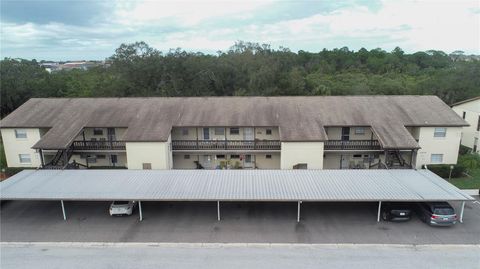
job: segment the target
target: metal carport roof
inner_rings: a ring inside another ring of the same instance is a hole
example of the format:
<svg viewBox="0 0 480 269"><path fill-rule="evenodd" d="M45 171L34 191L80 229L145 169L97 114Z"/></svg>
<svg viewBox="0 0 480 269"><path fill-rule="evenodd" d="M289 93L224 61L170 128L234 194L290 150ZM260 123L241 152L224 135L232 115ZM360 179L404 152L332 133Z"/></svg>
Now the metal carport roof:
<svg viewBox="0 0 480 269"><path fill-rule="evenodd" d="M470 196L462 193L459 189L427 170L25 170L0 183L0 199L11 200L129 200L156 201L319 201L462 201L475 200Z"/></svg>

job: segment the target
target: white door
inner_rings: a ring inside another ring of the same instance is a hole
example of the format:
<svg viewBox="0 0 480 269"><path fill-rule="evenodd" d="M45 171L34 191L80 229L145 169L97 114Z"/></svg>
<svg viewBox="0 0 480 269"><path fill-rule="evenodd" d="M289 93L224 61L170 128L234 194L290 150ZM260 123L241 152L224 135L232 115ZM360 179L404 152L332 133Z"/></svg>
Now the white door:
<svg viewBox="0 0 480 269"><path fill-rule="evenodd" d="M244 168L254 168L254 155L247 154L249 155L245 155L244 164Z"/></svg>
<svg viewBox="0 0 480 269"><path fill-rule="evenodd" d="M341 167L339 168L344 169L348 169L349 167L349 160L346 155L341 155Z"/></svg>
<svg viewBox="0 0 480 269"><path fill-rule="evenodd" d="M208 128L203 128L203 139L206 140L210 140L210 129Z"/></svg>
<svg viewBox="0 0 480 269"><path fill-rule="evenodd" d="M250 141L254 140L254 129L252 128L244 128L244 140L246 140Z"/></svg>

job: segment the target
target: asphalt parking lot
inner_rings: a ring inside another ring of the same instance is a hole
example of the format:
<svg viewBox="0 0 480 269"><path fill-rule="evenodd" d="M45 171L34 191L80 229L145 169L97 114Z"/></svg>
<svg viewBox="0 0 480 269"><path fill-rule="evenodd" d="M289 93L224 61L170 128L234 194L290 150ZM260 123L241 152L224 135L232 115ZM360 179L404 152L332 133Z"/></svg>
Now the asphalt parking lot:
<svg viewBox="0 0 480 269"><path fill-rule="evenodd" d="M65 202L68 221L63 220L60 202L42 201L9 201L2 204L0 215L0 239L4 242L179 242L194 243L198 242L209 243L347 243L370 244L480 244L480 205L468 202L465 209L464 222L451 227L431 227L421 222L415 216L411 221L404 223L376 222L377 203L302 203L301 222L296 223L297 211L297 203L221 203L222 221L217 221L216 203L212 202L142 202L144 220L139 222L138 211L130 217L112 217L108 215L109 202Z"/></svg>

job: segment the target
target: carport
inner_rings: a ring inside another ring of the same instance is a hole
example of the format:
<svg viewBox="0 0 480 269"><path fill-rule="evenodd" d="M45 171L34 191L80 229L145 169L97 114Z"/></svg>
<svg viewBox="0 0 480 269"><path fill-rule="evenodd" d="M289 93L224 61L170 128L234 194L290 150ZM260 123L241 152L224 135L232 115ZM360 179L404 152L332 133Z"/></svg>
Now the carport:
<svg viewBox="0 0 480 269"><path fill-rule="evenodd" d="M438 201L462 202L460 217L462 223L465 201L475 200L471 196L464 194L457 188L428 170L25 170L0 183L0 200L51 200L60 201L63 217L67 220L67 212L63 201L100 201L131 200L139 202L139 220L143 219L141 201L208 201L215 202L217 206L217 220L221 220L221 202L293 202L297 203L297 222L301 219L301 203L306 202L378 202L377 222L379 222L382 202L415 202Z"/></svg>

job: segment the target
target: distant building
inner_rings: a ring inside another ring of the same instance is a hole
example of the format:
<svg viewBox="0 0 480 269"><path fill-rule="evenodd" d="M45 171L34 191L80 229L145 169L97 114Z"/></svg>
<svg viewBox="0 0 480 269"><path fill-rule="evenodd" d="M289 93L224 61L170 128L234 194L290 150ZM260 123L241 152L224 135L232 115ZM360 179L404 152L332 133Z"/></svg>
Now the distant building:
<svg viewBox="0 0 480 269"><path fill-rule="evenodd" d="M40 66L44 67L46 71L50 73L63 70L75 70L73 69L87 70L93 67L98 66L105 66L105 63L101 61L69 61L65 62L45 62L40 64Z"/></svg>
<svg viewBox="0 0 480 269"><path fill-rule="evenodd" d="M461 144L472 149L473 152L479 153L480 151L479 138L480 140L480 96L473 98L456 103L452 105L452 109L466 121L471 125L464 128L462 134Z"/></svg>

